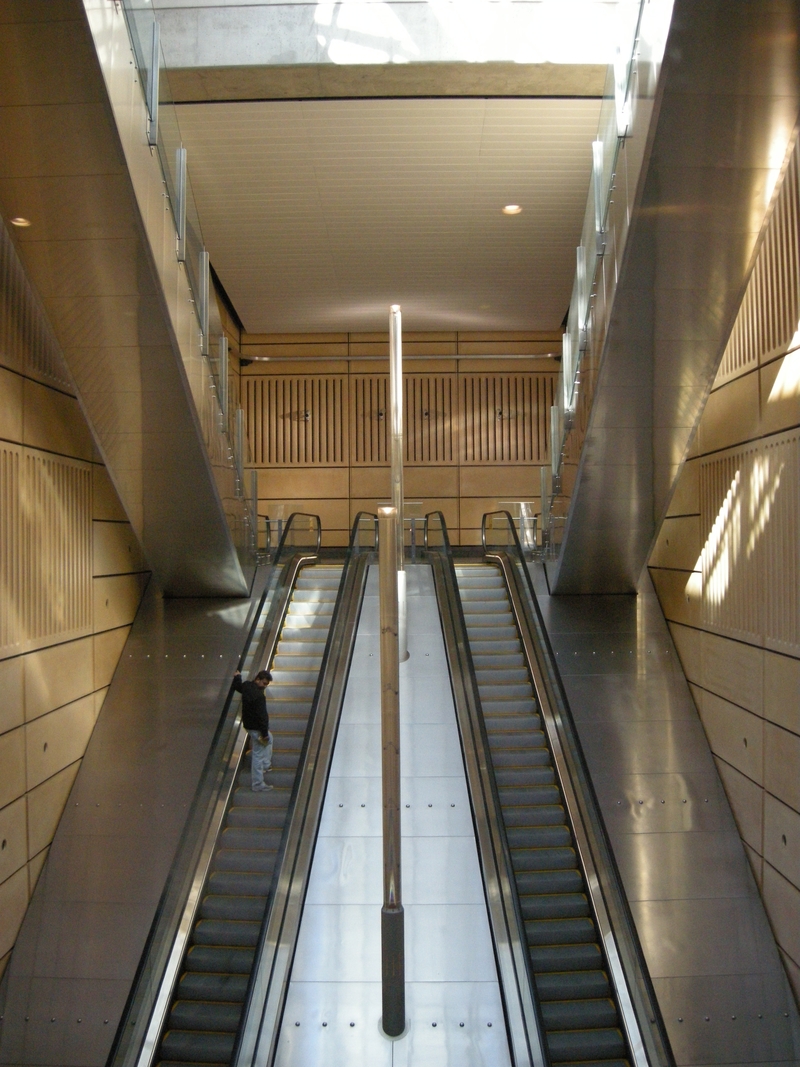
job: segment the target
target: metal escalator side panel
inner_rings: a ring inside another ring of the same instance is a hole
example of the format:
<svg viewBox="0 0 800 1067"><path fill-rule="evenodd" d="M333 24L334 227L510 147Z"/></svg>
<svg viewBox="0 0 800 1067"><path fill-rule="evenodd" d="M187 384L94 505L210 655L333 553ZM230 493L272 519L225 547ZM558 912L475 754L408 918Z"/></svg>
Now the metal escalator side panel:
<svg viewBox="0 0 800 1067"><path fill-rule="evenodd" d="M272 1065L287 991L317 834L366 580L368 557L366 553L350 552L345 566L317 685L309 727L301 759L268 912L263 925L232 1063L236 1067L249 1067L253 1064Z"/></svg>
<svg viewBox="0 0 800 1067"><path fill-rule="evenodd" d="M510 1049L515 1067L544 1067L547 1063L542 1027L536 1003L525 941L523 925L514 886L514 877L488 752L488 743L479 713L480 701L452 557L446 549L430 553L464 761L489 916L505 1010Z"/></svg>
<svg viewBox="0 0 800 1067"><path fill-rule="evenodd" d="M632 961L638 941L630 919L631 932L625 925L625 933L635 941L634 952L622 952L619 940L620 912L617 908L617 923L612 922L609 912L609 892L615 900L614 890L619 878L598 812L592 817L596 801L588 774L578 765L583 755L570 744L570 738L565 735L567 708L565 698L557 693L558 679L554 664L545 661L550 647L536 637L538 632L516 569L508 553L498 550L486 554L486 560L496 564L502 572L551 751L558 784L565 803L600 939L633 1063L639 1066L675 1063L654 998L637 997L637 977L644 968L644 979L649 982L641 955ZM607 846L607 851L597 850L598 839ZM592 833L586 828L591 823Z"/></svg>

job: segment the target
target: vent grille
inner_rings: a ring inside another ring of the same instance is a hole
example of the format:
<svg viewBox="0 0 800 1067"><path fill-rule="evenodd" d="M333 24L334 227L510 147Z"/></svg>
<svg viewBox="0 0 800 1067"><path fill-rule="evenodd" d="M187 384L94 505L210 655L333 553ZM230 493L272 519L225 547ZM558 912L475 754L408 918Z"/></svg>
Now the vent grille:
<svg viewBox="0 0 800 1067"><path fill-rule="evenodd" d="M796 330L800 315L800 146L799 139L782 184L746 292L721 362L715 386L756 367L762 357L780 353L786 349Z"/></svg>
<svg viewBox="0 0 800 1067"><path fill-rule="evenodd" d="M389 433L388 429L389 417L389 380L387 375L351 376L352 444L352 465L377 465L389 463Z"/></svg>
<svg viewBox="0 0 800 1067"><path fill-rule="evenodd" d="M452 465L458 462L458 445L457 394L455 376L404 375L404 432L405 462L412 464Z"/></svg>
<svg viewBox="0 0 800 1067"><path fill-rule="evenodd" d="M461 377L461 392L464 423L462 461L467 464L489 464L506 462L543 464L549 461L549 414L554 395L554 383L550 376L530 374L514 375L471 375Z"/></svg>
<svg viewBox="0 0 800 1067"><path fill-rule="evenodd" d="M347 463L346 430L345 378L341 376L249 377L244 379L244 402L252 462L258 466L339 466Z"/></svg>
<svg viewBox="0 0 800 1067"><path fill-rule="evenodd" d="M4 590L0 610L0 655L24 651L52 640L92 632L92 575L91 466L27 449L4 446L0 458L0 500L2 504L0 562Z"/></svg>

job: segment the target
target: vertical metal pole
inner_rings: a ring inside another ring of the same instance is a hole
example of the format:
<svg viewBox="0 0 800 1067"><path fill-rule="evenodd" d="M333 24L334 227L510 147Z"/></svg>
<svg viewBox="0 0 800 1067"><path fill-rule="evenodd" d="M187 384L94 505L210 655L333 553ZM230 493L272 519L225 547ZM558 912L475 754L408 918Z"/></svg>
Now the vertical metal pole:
<svg viewBox="0 0 800 1067"><path fill-rule="evenodd" d="M218 388L219 402L221 411L223 418L223 428L227 430L228 402L228 367L229 345L227 336L223 333L219 339L219 368L218 372L219 378Z"/></svg>
<svg viewBox="0 0 800 1067"><path fill-rule="evenodd" d="M235 435L235 449L234 449L236 472L236 496L240 499L244 494L243 476L244 460L244 442L245 438L244 423L244 410L238 407L236 412Z"/></svg>
<svg viewBox="0 0 800 1067"><path fill-rule="evenodd" d="M258 472L255 468L251 468L250 474L251 478L250 494L252 513L252 525L253 551L258 553Z"/></svg>
<svg viewBox="0 0 800 1067"><path fill-rule="evenodd" d="M397 510L398 522L397 564L399 626L398 633L401 662L408 659L407 636L406 579L404 564L404 498L403 475L403 396L401 307L393 304L390 308L390 399L391 421L391 474L392 506Z"/></svg>
<svg viewBox="0 0 800 1067"><path fill-rule="evenodd" d="M379 524L380 660L381 678L383 845L383 906L381 916L382 976L382 1029L389 1038L399 1037L405 1030L404 920L401 887L400 762L397 544L399 517L396 508L378 508Z"/></svg>
<svg viewBox="0 0 800 1067"><path fill-rule="evenodd" d="M209 328L210 271L210 263L209 254L204 247L199 254L199 286L198 315L201 334L201 352L204 356L209 354L208 334Z"/></svg>
<svg viewBox="0 0 800 1067"><path fill-rule="evenodd" d="M154 20L152 27L152 40L150 69L148 73L148 87L147 100L149 116L147 130L148 144L156 147L158 140L159 78L160 74L160 27L158 21Z"/></svg>
<svg viewBox="0 0 800 1067"><path fill-rule="evenodd" d="M176 214L177 236L177 258L179 262L186 262L186 221L187 199L187 150L181 145L176 151L176 193L177 197Z"/></svg>

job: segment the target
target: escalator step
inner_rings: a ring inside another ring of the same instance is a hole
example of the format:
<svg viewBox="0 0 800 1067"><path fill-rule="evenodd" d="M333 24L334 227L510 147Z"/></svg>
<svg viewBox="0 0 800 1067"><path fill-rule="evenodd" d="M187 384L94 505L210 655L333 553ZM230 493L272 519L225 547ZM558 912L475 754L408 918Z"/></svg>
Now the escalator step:
<svg viewBox="0 0 800 1067"><path fill-rule="evenodd" d="M492 701L482 701L482 707L487 725L493 721L493 715L507 716L513 714L527 714L538 719L537 706L533 696L523 699Z"/></svg>
<svg viewBox="0 0 800 1067"><path fill-rule="evenodd" d="M479 685L479 690L482 700L493 701L506 701L532 699L531 685L527 681L523 683L495 685Z"/></svg>
<svg viewBox="0 0 800 1067"><path fill-rule="evenodd" d="M571 833L565 825L547 825L535 827L508 827L507 836L511 850L548 847L569 847L572 843Z"/></svg>
<svg viewBox="0 0 800 1067"><path fill-rule="evenodd" d="M191 972L185 972L180 979L177 991L178 997L182 1000L212 1000L224 1002L243 1003L246 994L248 983L248 977L236 974L210 974Z"/></svg>
<svg viewBox="0 0 800 1067"><path fill-rule="evenodd" d="M223 1033L168 1030L162 1039L161 1048L162 1056L181 1063L189 1061L201 1063L214 1063L229 1064L233 1053L235 1034Z"/></svg>
<svg viewBox="0 0 800 1067"><path fill-rule="evenodd" d="M525 668L525 661L522 653L516 650L511 652L505 652L473 654L473 663L479 675L485 670L503 668Z"/></svg>
<svg viewBox="0 0 800 1067"><path fill-rule="evenodd" d="M508 731L497 729L493 721L487 728L490 743L493 752L508 749L543 750L549 761L550 755L545 746L545 738L542 731L534 729L527 729L521 724L514 729Z"/></svg>
<svg viewBox="0 0 800 1067"><path fill-rule="evenodd" d="M208 890L214 894L227 895L264 896L268 894L271 882L271 874L254 873L248 870L233 871L229 870L221 871L217 870L210 877L208 881ZM242 855L250 856L254 853L242 853Z"/></svg>
<svg viewBox="0 0 800 1067"><path fill-rule="evenodd" d="M574 918L538 919L525 921L525 927L529 946L554 946L596 943L597 937L595 925L591 918L584 917Z"/></svg>
<svg viewBox="0 0 800 1067"><path fill-rule="evenodd" d="M247 784L238 785L234 792L233 805L237 808L255 808L259 809L274 808L285 812L288 804L289 795L279 791L271 792L252 792L248 780Z"/></svg>
<svg viewBox="0 0 800 1067"><path fill-rule="evenodd" d="M234 807L229 810L227 817L227 826L232 827L242 827L269 828L282 830L285 820L286 813L284 808L267 809Z"/></svg>
<svg viewBox="0 0 800 1067"><path fill-rule="evenodd" d="M490 736L519 731L532 732L541 732L541 721L538 715L529 714L525 712L516 712L510 715L500 713L485 717L487 731Z"/></svg>
<svg viewBox="0 0 800 1067"><path fill-rule="evenodd" d="M257 872L265 876L272 874L276 859L276 853L268 851L253 851L220 849L214 857L215 873L224 872ZM269 888L261 890L254 890L252 895L265 895Z"/></svg>
<svg viewBox="0 0 800 1067"><path fill-rule="evenodd" d="M573 970L582 971L602 968L602 956L598 943L591 944L534 946L529 949L529 954L534 972L563 971Z"/></svg>
<svg viewBox="0 0 800 1067"><path fill-rule="evenodd" d="M530 896L542 894L569 893L578 893L583 891L584 887L583 879L579 871L574 868L561 870L529 871L517 872L516 882L522 903Z"/></svg>
<svg viewBox="0 0 800 1067"><path fill-rule="evenodd" d="M201 919L195 925L192 934L194 945L226 947L253 947L257 946L261 923L243 920L209 920Z"/></svg>
<svg viewBox="0 0 800 1067"><path fill-rule="evenodd" d="M527 920L585 917L589 916L589 904L586 895L582 893L561 893L559 894L545 894L534 896L526 896L520 899L520 904L523 918Z"/></svg>
<svg viewBox="0 0 800 1067"><path fill-rule="evenodd" d="M555 785L543 785L538 787L528 788L521 787L511 788L503 788L499 790L500 799L504 812L508 807L513 811L517 806L560 805L561 799L558 789Z"/></svg>
<svg viewBox="0 0 800 1067"><path fill-rule="evenodd" d="M267 902L267 896L252 896L207 894L203 899L200 909L200 917L206 919L244 920L261 922Z"/></svg>
<svg viewBox="0 0 800 1067"><path fill-rule="evenodd" d="M178 1000L172 1007L168 1025L171 1030L196 1030L235 1033L241 1016L242 1004L236 1003L203 1002L194 1000L186 1001Z"/></svg>
<svg viewBox="0 0 800 1067"><path fill-rule="evenodd" d="M246 826L227 826L220 836L221 847L227 849L276 851L280 843L281 829L273 828Z"/></svg>
<svg viewBox="0 0 800 1067"><path fill-rule="evenodd" d="M192 945L187 954L185 963L186 971L222 974L249 975L253 963L254 953L252 949L223 947L202 945Z"/></svg>
<svg viewBox="0 0 800 1067"><path fill-rule="evenodd" d="M526 849L522 848L512 849L512 861L515 871L519 872L563 870L568 869L577 869L577 860L575 850L571 848L544 848Z"/></svg>
<svg viewBox="0 0 800 1067"><path fill-rule="evenodd" d="M608 998L592 999L553 1001L542 1004L542 1018L546 1031L615 1028L620 1024L614 1002Z"/></svg>
<svg viewBox="0 0 800 1067"><path fill-rule="evenodd" d="M499 787L514 786L527 786L532 787L546 785L551 785L555 783L555 773L552 767L539 767L528 769L515 768L511 769L498 768L495 777Z"/></svg>
<svg viewBox="0 0 800 1067"><path fill-rule="evenodd" d="M197 1061L180 1061L164 1059L158 1059L157 1063L157 1067L230 1067L230 1060L221 1063L213 1063L210 1061L201 1063Z"/></svg>
<svg viewBox="0 0 800 1067"><path fill-rule="evenodd" d="M503 814L506 827L541 826L566 826L566 818L564 808L559 804L540 804L529 806L504 806Z"/></svg>
<svg viewBox="0 0 800 1067"><path fill-rule="evenodd" d="M545 748L524 748L498 747L491 743L490 737L490 747L492 755L492 760L497 770L522 769L548 768L552 772L550 752Z"/></svg>
<svg viewBox="0 0 800 1067"><path fill-rule="evenodd" d="M606 973L601 970L590 970L588 971L569 971L537 974L535 978L536 986L540 1001L557 1001L569 999L591 999L611 996L611 987Z"/></svg>
<svg viewBox="0 0 800 1067"><path fill-rule="evenodd" d="M546 1039L552 1063L569 1063L591 1059L602 1059L606 1057L624 1057L626 1053L625 1041L620 1030L613 1028L547 1032Z"/></svg>

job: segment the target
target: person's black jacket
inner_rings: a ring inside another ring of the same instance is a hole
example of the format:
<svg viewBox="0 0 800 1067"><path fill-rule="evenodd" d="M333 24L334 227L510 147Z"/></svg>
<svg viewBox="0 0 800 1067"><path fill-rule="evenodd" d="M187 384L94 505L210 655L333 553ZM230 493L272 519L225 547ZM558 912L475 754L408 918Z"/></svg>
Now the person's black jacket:
<svg viewBox="0 0 800 1067"><path fill-rule="evenodd" d="M265 738L269 731L269 719L266 705L265 690L252 681L242 681L241 675L235 675L233 682L234 688L242 694L242 723L246 730L258 730Z"/></svg>

